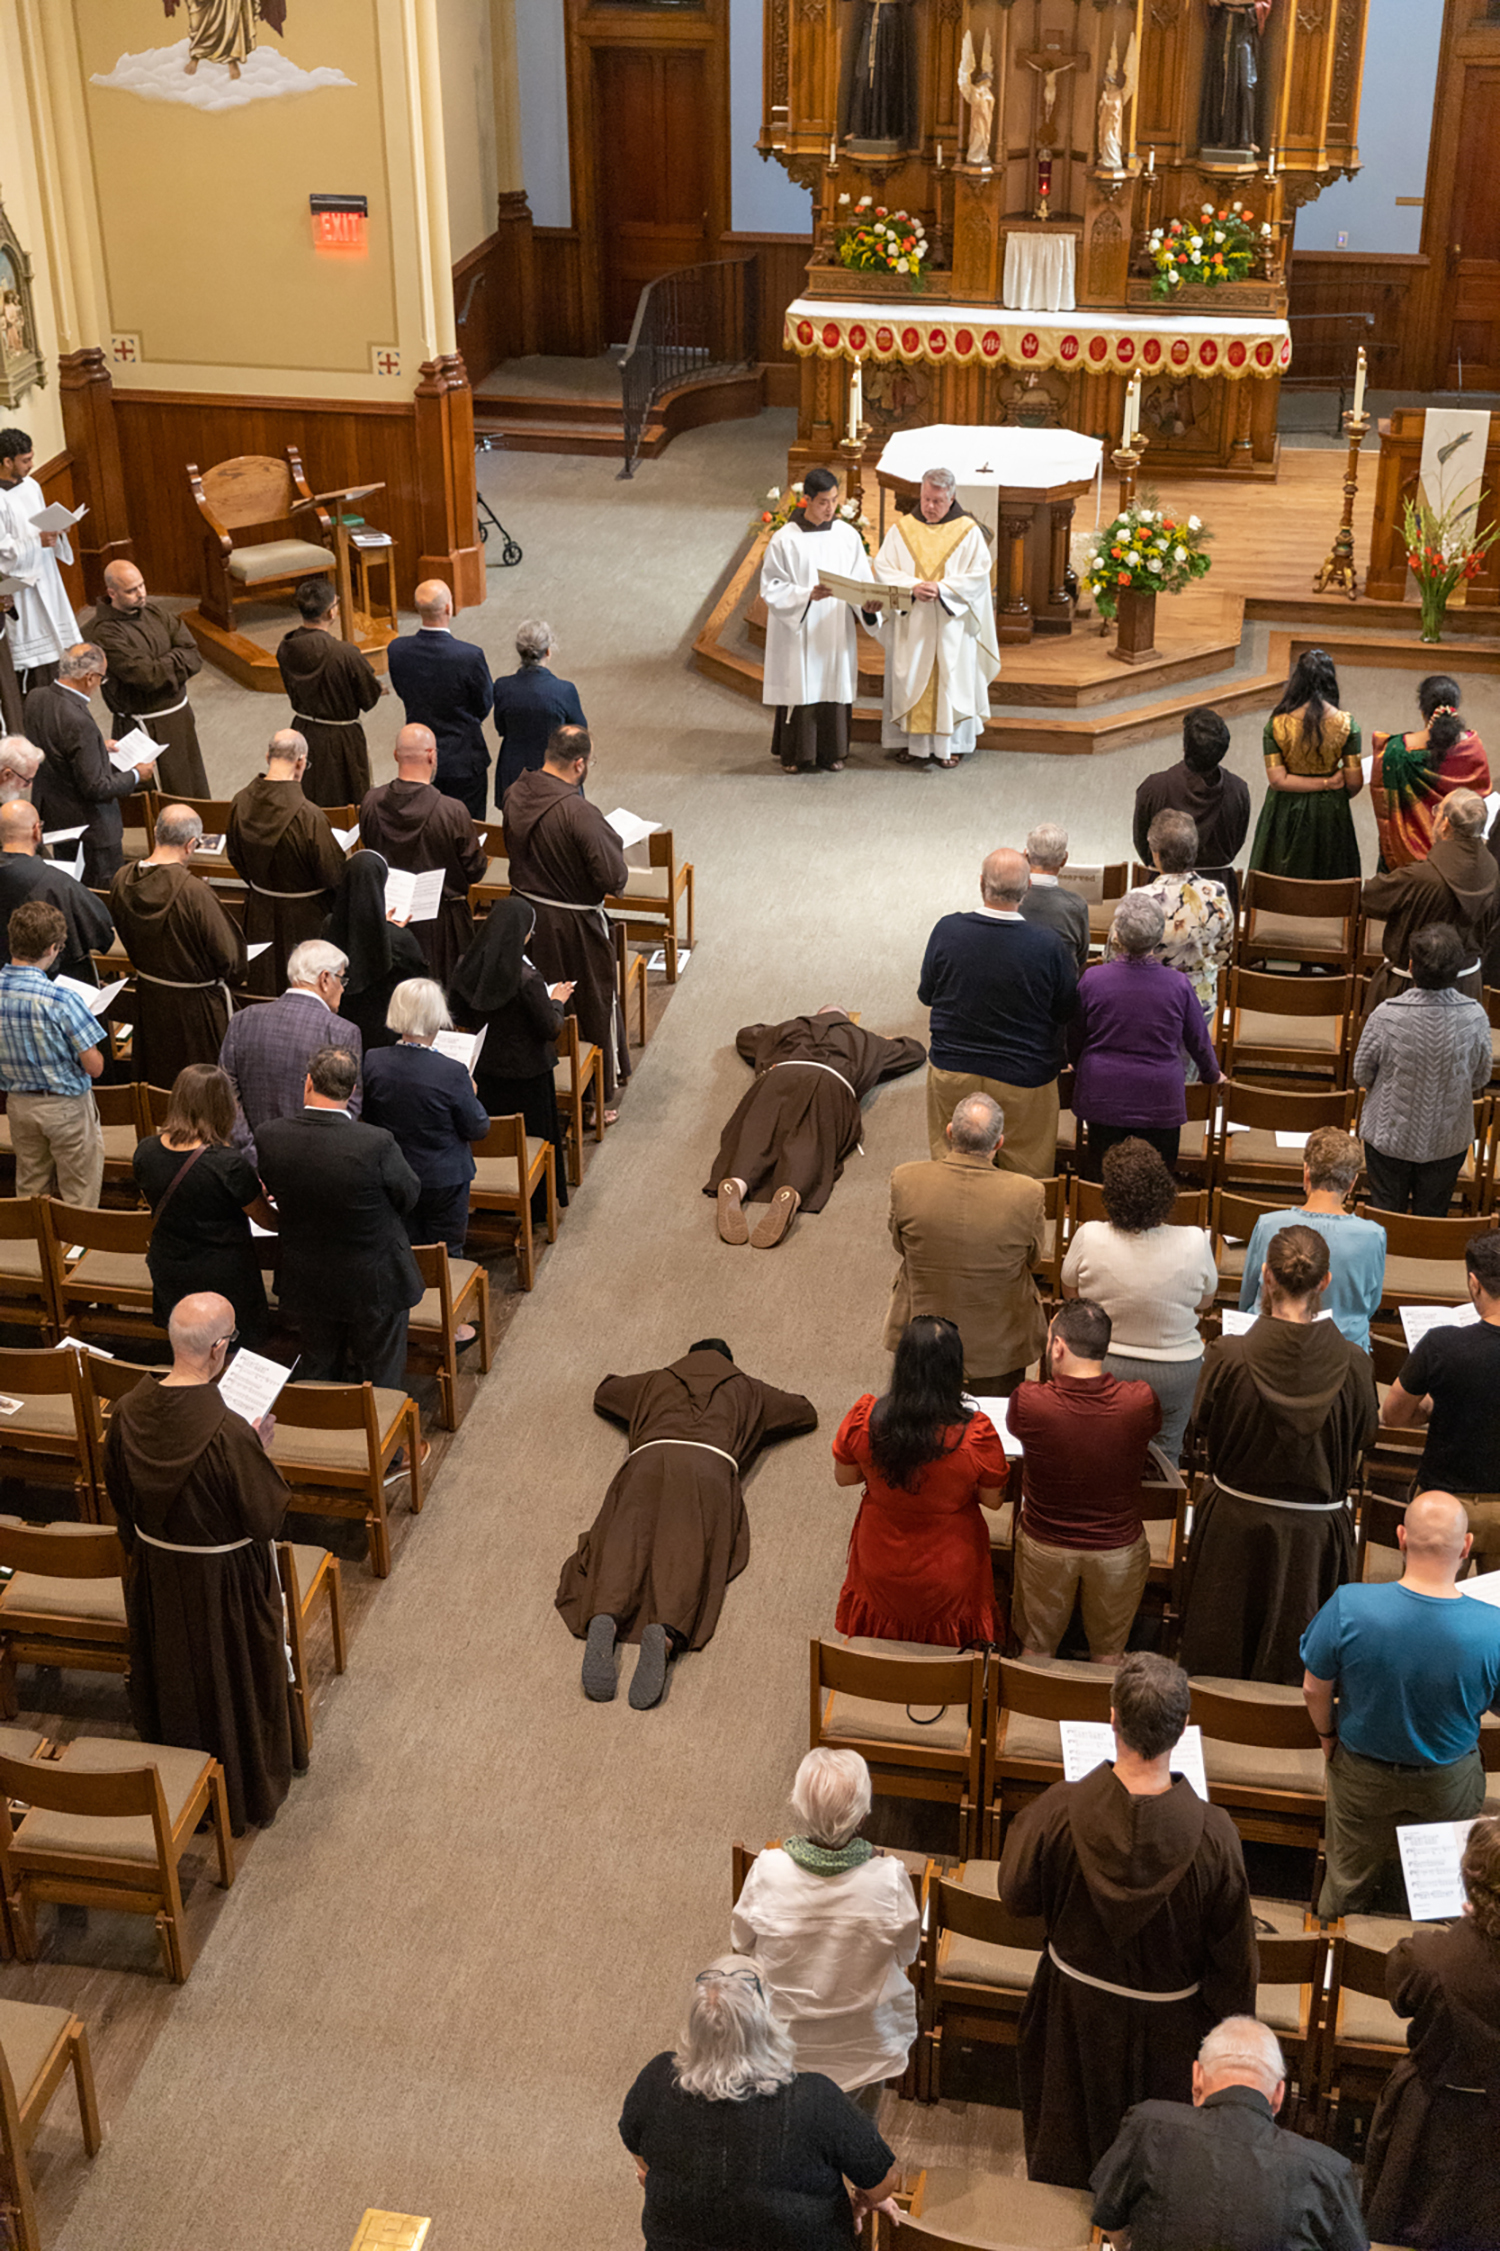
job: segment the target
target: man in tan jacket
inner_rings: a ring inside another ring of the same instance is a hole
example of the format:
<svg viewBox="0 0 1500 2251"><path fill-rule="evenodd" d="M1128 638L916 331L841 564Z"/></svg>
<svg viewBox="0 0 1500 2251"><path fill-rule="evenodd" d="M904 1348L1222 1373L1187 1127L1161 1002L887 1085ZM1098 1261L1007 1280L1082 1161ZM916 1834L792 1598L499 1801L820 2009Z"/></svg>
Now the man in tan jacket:
<svg viewBox="0 0 1500 2251"><path fill-rule="evenodd" d="M995 1157L1003 1141L1004 1113L991 1096L978 1092L959 1101L946 1128L947 1151L941 1158L898 1165L891 1177L890 1230L903 1262L893 1285L884 1342L893 1351L906 1323L919 1314L936 1314L955 1322L963 1338L966 1386L977 1396L1008 1396L1042 1348L1047 1326L1029 1262L1042 1254L1045 1192L1037 1180L996 1168Z"/></svg>

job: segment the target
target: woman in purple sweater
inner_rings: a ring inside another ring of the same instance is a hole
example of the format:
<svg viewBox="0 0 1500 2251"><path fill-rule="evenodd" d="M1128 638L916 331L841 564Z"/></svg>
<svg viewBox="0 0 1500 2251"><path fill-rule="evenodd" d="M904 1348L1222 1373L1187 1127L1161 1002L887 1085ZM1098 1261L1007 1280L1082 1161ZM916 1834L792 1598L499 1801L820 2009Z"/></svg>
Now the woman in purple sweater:
<svg viewBox="0 0 1500 2251"><path fill-rule="evenodd" d="M1153 900L1139 892L1127 894L1116 911L1110 934L1110 958L1086 970L1078 986L1078 1012L1069 1030L1069 1044L1077 1069L1073 1106L1077 1118L1088 1126L1084 1177L1099 1181L1106 1151L1125 1138L1137 1137L1156 1147L1169 1167L1176 1165L1181 1127L1186 1117L1183 1051L1196 1063L1203 1083L1216 1083L1221 1076L1202 1009L1187 976L1153 957L1165 930L1162 912Z"/></svg>

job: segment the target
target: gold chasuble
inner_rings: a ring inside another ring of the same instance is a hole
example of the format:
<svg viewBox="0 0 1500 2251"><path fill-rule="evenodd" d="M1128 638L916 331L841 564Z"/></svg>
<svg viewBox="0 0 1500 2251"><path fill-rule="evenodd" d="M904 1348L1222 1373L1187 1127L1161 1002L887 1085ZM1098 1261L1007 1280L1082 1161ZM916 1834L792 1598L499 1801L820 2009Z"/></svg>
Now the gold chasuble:
<svg viewBox="0 0 1500 2251"><path fill-rule="evenodd" d="M919 514L901 518L900 535L910 551L921 578L939 584L946 561L973 527L973 519L965 515L931 526ZM910 734L928 734L935 731L937 706L937 666L935 649L933 664L915 704L901 722Z"/></svg>

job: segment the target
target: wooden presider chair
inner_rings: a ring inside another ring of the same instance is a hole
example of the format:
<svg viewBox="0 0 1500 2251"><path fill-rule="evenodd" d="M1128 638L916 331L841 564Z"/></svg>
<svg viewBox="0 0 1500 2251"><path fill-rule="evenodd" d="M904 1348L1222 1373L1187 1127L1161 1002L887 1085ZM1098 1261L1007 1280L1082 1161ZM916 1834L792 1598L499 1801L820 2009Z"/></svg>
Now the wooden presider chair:
<svg viewBox="0 0 1500 2251"><path fill-rule="evenodd" d="M195 463L186 465L192 497L204 521L201 612L224 630L233 632L235 606L264 600L270 590L285 590L302 577L335 575L336 561L331 549L295 535L292 513L294 502L314 499L296 447L288 445L284 461L273 456L239 456L200 471ZM238 543L233 534L248 529L278 527L278 537ZM316 511L317 526L325 539L332 536L332 523L322 508Z"/></svg>

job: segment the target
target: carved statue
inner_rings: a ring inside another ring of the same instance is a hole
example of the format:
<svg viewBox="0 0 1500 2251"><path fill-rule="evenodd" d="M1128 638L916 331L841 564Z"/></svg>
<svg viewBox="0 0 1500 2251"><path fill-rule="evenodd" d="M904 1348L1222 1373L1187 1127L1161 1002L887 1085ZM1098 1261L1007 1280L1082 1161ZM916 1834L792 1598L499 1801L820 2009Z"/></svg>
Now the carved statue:
<svg viewBox="0 0 1500 2251"><path fill-rule="evenodd" d="M1027 66L1042 78L1043 84L1042 114L1039 129L1039 145L1050 145L1057 96L1058 82L1062 76L1076 67L1075 58L1053 64L1041 59L1028 57Z"/></svg>
<svg viewBox="0 0 1500 2251"><path fill-rule="evenodd" d="M859 22L844 139L895 153L912 145L914 136L916 77L913 64L907 0L859 0Z"/></svg>
<svg viewBox="0 0 1500 2251"><path fill-rule="evenodd" d="M989 166L995 101L993 53L990 32L986 28L982 69L976 70L971 31L966 26L958 74L958 91L969 107L970 123L965 161L974 166Z"/></svg>
<svg viewBox="0 0 1500 2251"><path fill-rule="evenodd" d="M1261 38L1273 0L1208 0L1211 17L1205 56L1199 123L1200 151L1242 154L1250 160L1260 153L1259 94L1261 79Z"/></svg>
<svg viewBox="0 0 1500 2251"><path fill-rule="evenodd" d="M1124 120L1127 104L1134 98L1137 78L1137 48L1135 35L1132 31L1122 72L1119 64L1117 41L1112 42L1098 109L1098 161L1101 169L1112 172L1124 171L1126 142Z"/></svg>

